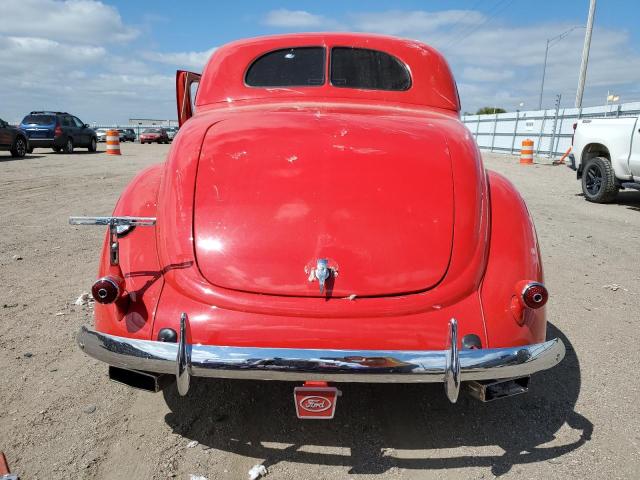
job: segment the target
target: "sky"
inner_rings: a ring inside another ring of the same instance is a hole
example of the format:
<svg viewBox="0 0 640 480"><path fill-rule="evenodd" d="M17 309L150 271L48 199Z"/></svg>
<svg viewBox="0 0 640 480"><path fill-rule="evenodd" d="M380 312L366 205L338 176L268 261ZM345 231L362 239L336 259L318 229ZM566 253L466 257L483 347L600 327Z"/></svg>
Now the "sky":
<svg viewBox="0 0 640 480"><path fill-rule="evenodd" d="M71 112L87 123L121 123L130 118L175 119L175 71L180 68L200 72L215 48L233 40L269 34L309 31L348 31L380 33L419 40L440 50L450 63L460 91L463 111L472 113L482 106L496 106L509 110L537 110L546 41L578 26L563 38L550 44L542 107L552 108L556 94L562 94L561 107L574 106L589 0L526 0L412 1L257 1L186 1L2 0L0 10L0 117L13 123L32 110L62 110ZM598 0L583 106L604 104L608 90L620 96L620 102L640 101L640 2L636 0Z"/></svg>

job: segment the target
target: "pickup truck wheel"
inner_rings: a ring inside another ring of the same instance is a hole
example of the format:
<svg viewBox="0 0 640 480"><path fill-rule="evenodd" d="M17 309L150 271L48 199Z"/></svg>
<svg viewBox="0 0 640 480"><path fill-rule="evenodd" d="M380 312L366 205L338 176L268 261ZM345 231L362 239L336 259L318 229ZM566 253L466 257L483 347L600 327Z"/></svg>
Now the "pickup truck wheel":
<svg viewBox="0 0 640 480"><path fill-rule="evenodd" d="M585 167L582 177L582 189L586 200L595 203L607 203L612 202L616 198L619 188L616 184L614 171L609 160L603 157L596 157L589 160Z"/></svg>

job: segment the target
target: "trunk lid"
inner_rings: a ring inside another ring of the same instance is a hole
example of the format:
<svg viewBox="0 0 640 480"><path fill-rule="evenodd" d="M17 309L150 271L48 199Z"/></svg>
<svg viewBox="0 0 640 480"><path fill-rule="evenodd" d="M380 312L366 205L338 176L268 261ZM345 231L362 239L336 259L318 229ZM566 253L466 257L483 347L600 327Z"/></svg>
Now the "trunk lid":
<svg viewBox="0 0 640 480"><path fill-rule="evenodd" d="M212 284L223 288L274 295L299 296L380 296L406 294L432 288L444 278L451 256L454 205L451 161L444 135L426 119L344 113L294 112L263 112L234 116L212 125L205 136L199 160L194 203L194 235L196 260L201 273ZM307 279L319 258L326 258L338 274L321 295L318 283Z"/></svg>

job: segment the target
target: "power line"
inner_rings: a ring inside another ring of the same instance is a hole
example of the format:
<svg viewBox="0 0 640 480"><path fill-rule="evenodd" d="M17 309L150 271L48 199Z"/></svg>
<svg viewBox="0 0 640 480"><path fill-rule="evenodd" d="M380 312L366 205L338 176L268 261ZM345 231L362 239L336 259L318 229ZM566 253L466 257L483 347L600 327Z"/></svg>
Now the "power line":
<svg viewBox="0 0 640 480"><path fill-rule="evenodd" d="M503 4L504 0L501 0L497 5L496 3L496 8L492 12L485 20L468 30L466 34L459 37L455 39L453 43L449 43L446 47L453 46L459 44L463 40L474 34L480 28L485 25L490 21L494 19L499 13L501 13L509 7L510 7L514 0L508 0ZM502 5L499 4L502 3Z"/></svg>
<svg viewBox="0 0 640 480"><path fill-rule="evenodd" d="M465 30L465 28L469 26L469 23L463 23L461 20L456 22L452 25L450 29L449 34L444 37L444 40L451 41L456 37L456 34L460 33ZM467 11L475 11L478 6L482 3L482 0L477 0Z"/></svg>
<svg viewBox="0 0 640 480"><path fill-rule="evenodd" d="M448 43L447 42L447 47L454 44L463 34L467 34L475 29L487 21L489 15L493 14L506 0L498 0L487 12L485 15L484 12L480 20L469 25L465 25L456 32L453 32Z"/></svg>

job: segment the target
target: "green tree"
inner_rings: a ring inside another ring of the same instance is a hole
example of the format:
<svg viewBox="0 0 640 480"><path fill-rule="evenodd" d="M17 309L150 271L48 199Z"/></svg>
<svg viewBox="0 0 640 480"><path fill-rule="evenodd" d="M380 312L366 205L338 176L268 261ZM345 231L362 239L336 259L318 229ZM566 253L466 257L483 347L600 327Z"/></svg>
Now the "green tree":
<svg viewBox="0 0 640 480"><path fill-rule="evenodd" d="M479 109L476 113L478 115L491 114L502 113L506 113L506 110L501 108L495 107L484 107Z"/></svg>

